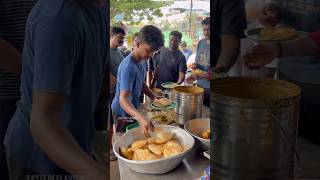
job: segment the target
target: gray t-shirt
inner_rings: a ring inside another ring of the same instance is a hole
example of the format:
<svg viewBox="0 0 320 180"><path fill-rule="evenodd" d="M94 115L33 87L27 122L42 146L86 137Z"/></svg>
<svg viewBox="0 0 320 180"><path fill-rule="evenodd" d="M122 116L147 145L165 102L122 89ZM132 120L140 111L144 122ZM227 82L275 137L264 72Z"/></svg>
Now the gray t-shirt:
<svg viewBox="0 0 320 180"><path fill-rule="evenodd" d="M159 72L157 80L156 85L157 88L161 88L161 83L168 82L177 82L179 78L179 72L181 72L185 73L187 70L186 60L185 57L180 50L175 51L171 51L167 48L163 48L158 55L154 58L154 62L155 68L159 68Z"/></svg>
<svg viewBox="0 0 320 180"><path fill-rule="evenodd" d="M124 58L123 53L117 48L118 49L114 49L110 48L110 71L113 76L117 77L118 69L118 68L120 64ZM115 93L116 91L116 85L114 85L110 84L110 93Z"/></svg>

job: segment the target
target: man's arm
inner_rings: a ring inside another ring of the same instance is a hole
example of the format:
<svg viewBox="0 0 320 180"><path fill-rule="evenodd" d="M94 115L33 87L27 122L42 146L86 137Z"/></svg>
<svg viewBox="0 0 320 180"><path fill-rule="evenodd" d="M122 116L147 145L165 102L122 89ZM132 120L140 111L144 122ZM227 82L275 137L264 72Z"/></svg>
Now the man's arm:
<svg viewBox="0 0 320 180"><path fill-rule="evenodd" d="M244 63L250 68L253 69L257 69L262 67L270 63L277 58L283 57L287 57L310 56L314 56L319 55L320 44L320 42L318 47L317 43L310 37L312 36L308 36L294 41L283 42L279 43L267 43L259 44L250 49L244 56L243 59Z"/></svg>
<svg viewBox="0 0 320 180"><path fill-rule="evenodd" d="M147 85L146 83L143 83L143 93L145 94L153 100L157 97L153 92Z"/></svg>
<svg viewBox="0 0 320 180"><path fill-rule="evenodd" d="M183 72L179 72L179 77L177 83L178 84L184 83L183 82L185 78L185 73Z"/></svg>
<svg viewBox="0 0 320 180"><path fill-rule="evenodd" d="M116 85L117 83L117 79L111 72L110 75L110 79L109 77L110 83L110 85Z"/></svg>
<svg viewBox="0 0 320 180"><path fill-rule="evenodd" d="M64 104L67 97L53 93L49 93L34 91L33 96L33 100L30 126L32 135L34 140L40 147L49 158L59 166L74 175L89 175L91 179L107 179L107 171L106 167L102 167L84 152L74 139L70 133L66 129L62 127L60 123L60 119Z"/></svg>
<svg viewBox="0 0 320 180"><path fill-rule="evenodd" d="M139 112L129 100L128 98L131 96L131 92L125 91L120 91L120 97L119 102L122 109L132 117L134 117L138 122L140 126L141 131L146 137L150 137L148 130L149 132L149 130L153 131L153 126L150 120L149 120Z"/></svg>
<svg viewBox="0 0 320 180"><path fill-rule="evenodd" d="M153 63L153 59L149 59L148 61L147 76L147 84L150 88L151 87L153 76L154 69L153 66L154 68Z"/></svg>
<svg viewBox="0 0 320 180"><path fill-rule="evenodd" d="M153 78L152 78L150 87L153 88L151 87L155 87L155 84L157 80L159 73L159 67L156 67L154 71Z"/></svg>
<svg viewBox="0 0 320 180"><path fill-rule="evenodd" d="M246 27L246 18L244 0L229 0L227 1L223 1L222 5L221 16L221 36L220 34L221 40L221 52L217 62L215 69L223 69L228 72L234 64L239 56L240 46L240 40L244 35L243 33Z"/></svg>
<svg viewBox="0 0 320 180"><path fill-rule="evenodd" d="M11 72L19 74L21 73L21 66L22 62L21 60L22 56L20 52L5 41L1 39L0 40L0 56L1 54L0 63L0 69L4 69Z"/></svg>
<svg viewBox="0 0 320 180"><path fill-rule="evenodd" d="M178 84L180 84L184 82L185 78L185 74L187 70L186 59L184 55L182 53L181 56L179 58L179 77L177 83Z"/></svg>
<svg viewBox="0 0 320 180"><path fill-rule="evenodd" d="M150 86L148 87L153 87L151 86L153 77L153 71L152 70L148 70L147 73L147 83L149 84L146 84Z"/></svg>
<svg viewBox="0 0 320 180"><path fill-rule="evenodd" d="M224 35L223 35L221 39L221 53L218 59L218 60L217 64L215 68L219 68L224 67L226 71L229 71L236 61L239 55L240 49L240 38L234 35L228 34Z"/></svg>
<svg viewBox="0 0 320 180"><path fill-rule="evenodd" d="M314 56L318 54L319 54L319 48L315 40L313 40L311 36L307 36L304 38L302 38L295 41L289 42L291 41L279 43L282 47L282 52L280 56L285 57L289 57L308 56ZM318 33L320 34L320 30Z"/></svg>
<svg viewBox="0 0 320 180"><path fill-rule="evenodd" d="M152 88L155 87L155 84L158 78L159 72L159 67L158 67L160 60L160 53L162 52L156 52L151 61L152 61L151 65L152 63L153 75L151 81L150 87Z"/></svg>

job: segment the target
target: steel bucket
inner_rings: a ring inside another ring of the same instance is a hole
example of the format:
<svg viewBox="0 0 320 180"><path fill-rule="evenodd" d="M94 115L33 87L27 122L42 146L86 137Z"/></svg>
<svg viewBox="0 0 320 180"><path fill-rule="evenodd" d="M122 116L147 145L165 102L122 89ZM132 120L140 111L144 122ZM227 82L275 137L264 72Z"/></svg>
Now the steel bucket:
<svg viewBox="0 0 320 180"><path fill-rule="evenodd" d="M278 80L243 77L228 77L211 80L211 89L211 115L213 131L215 136L212 146L213 160L213 178L217 180L256 180L260 179L267 180L280 180L293 178L294 160L295 148L297 133L297 126L299 114L300 88L297 86L288 82Z"/></svg>
<svg viewBox="0 0 320 180"><path fill-rule="evenodd" d="M200 87L188 86L178 86L173 89L173 100L177 102L177 105L175 109L176 117L176 122L181 125L184 125L185 122L189 120L197 118L201 118L202 114L203 97L204 93L204 89Z"/></svg>

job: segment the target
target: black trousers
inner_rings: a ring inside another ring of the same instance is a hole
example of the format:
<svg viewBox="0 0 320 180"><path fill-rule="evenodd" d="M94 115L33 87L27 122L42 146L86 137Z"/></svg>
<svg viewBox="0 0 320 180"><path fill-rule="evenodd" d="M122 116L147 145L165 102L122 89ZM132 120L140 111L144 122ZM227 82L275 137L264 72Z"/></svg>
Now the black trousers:
<svg viewBox="0 0 320 180"><path fill-rule="evenodd" d="M315 143L319 145L320 145L320 133L319 129L320 125L320 84L309 84L295 81L290 79L285 76L280 72L278 72L278 77L279 79L288 81L297 85L301 88L301 94L300 109L299 116L298 131L298 135Z"/></svg>
<svg viewBox="0 0 320 180"><path fill-rule="evenodd" d="M0 100L0 142L1 140L0 147L0 175L1 179L9 179L9 175L8 170L6 158L5 148L3 143L5 135L6 134L8 125L12 117L16 110L16 101L17 103L18 99L7 99L5 100Z"/></svg>

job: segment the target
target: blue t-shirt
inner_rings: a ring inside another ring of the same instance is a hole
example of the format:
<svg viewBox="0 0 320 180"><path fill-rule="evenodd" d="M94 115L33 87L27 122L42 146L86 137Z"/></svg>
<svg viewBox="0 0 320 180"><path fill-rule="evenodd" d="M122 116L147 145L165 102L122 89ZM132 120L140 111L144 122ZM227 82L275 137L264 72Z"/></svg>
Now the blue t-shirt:
<svg viewBox="0 0 320 180"><path fill-rule="evenodd" d="M86 153L91 154L92 150L95 127L93 116L101 90L103 78L105 75L108 44L107 37L108 33L106 27L107 20L106 15L102 8L91 4L80 5L70 0L39 0L32 10L28 18L26 26L26 34L22 60L21 93L21 99L17 104L17 109L9 124L4 143L8 154L12 158L20 165L33 170L41 174L60 174L66 172L53 163L33 140L30 129L30 115L32 104L32 92L36 91L61 94L67 96L63 111L60 120L61 125L69 131L75 140Z"/></svg>
<svg viewBox="0 0 320 180"><path fill-rule="evenodd" d="M185 57L186 59L187 62L189 58L192 54L192 51L189 49L184 49L186 50L181 50L181 51Z"/></svg>
<svg viewBox="0 0 320 180"><path fill-rule="evenodd" d="M142 92L143 84L145 81L147 65L146 67L146 61L139 63L135 61L133 56L132 53L126 57L125 58L121 63L119 66L118 71L117 80L116 93L115 97L112 102L112 111L121 117L128 117L128 115L121 107L119 101L120 95L120 91L124 91L131 92L131 96L128 98L137 109L140 105L140 96Z"/></svg>
<svg viewBox="0 0 320 180"><path fill-rule="evenodd" d="M198 68L204 71L208 72L210 68L210 43L205 39L203 39L198 42L197 49L196 53L195 62L196 63ZM209 80L205 79L201 79L197 81L197 84L202 87L208 89L210 88L210 84Z"/></svg>

